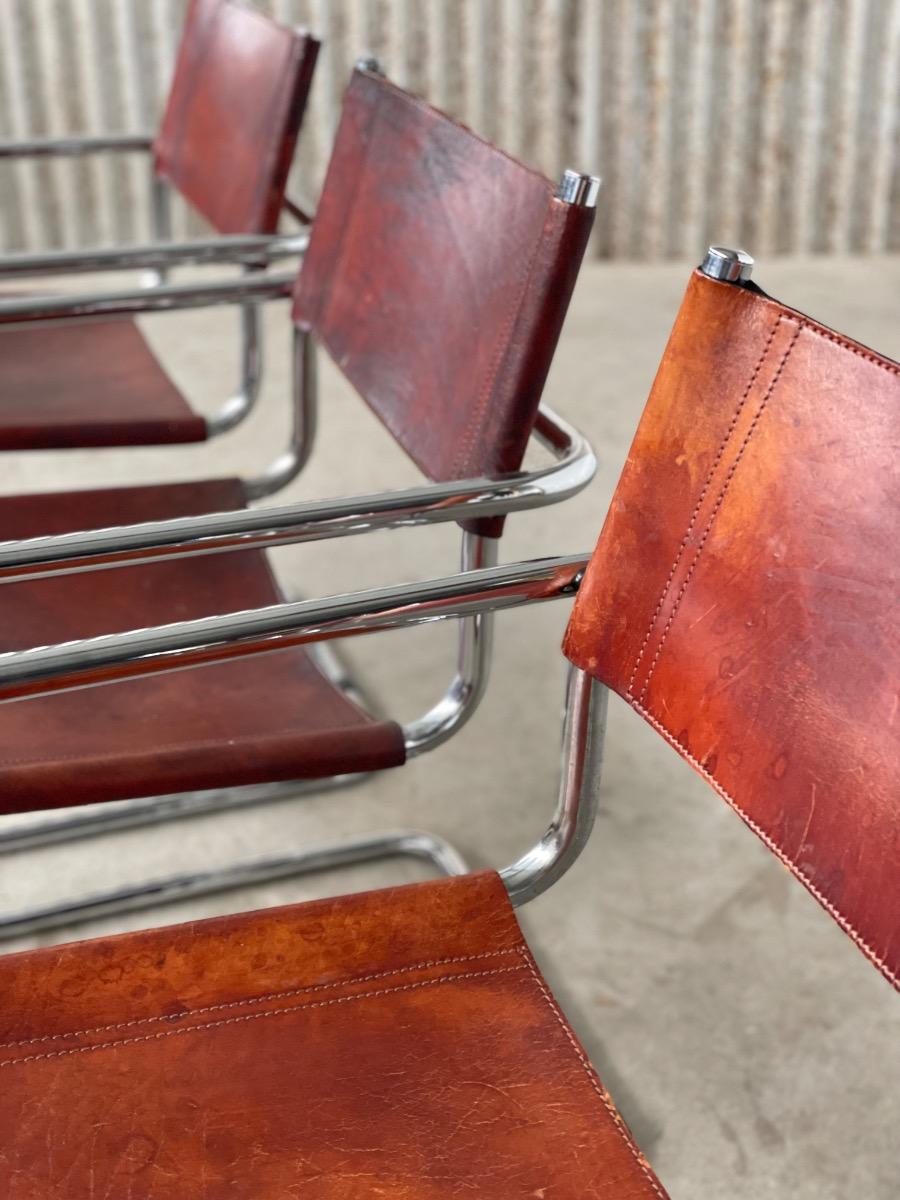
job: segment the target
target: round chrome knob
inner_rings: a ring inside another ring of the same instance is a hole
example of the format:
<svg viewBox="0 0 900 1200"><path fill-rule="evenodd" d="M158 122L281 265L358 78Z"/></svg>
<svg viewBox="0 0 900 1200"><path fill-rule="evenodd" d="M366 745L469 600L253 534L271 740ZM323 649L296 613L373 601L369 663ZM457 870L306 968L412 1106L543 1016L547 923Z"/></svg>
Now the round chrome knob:
<svg viewBox="0 0 900 1200"><path fill-rule="evenodd" d="M717 246L710 246L699 269L710 278L722 281L741 283L747 282L751 277L754 264L754 258L743 250Z"/></svg>

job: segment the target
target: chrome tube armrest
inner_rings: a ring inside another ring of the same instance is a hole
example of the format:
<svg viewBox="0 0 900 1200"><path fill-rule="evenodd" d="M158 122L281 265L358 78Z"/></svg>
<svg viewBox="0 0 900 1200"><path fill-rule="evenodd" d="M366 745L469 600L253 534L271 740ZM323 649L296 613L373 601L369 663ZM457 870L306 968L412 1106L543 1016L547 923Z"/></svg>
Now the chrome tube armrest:
<svg viewBox="0 0 900 1200"><path fill-rule="evenodd" d="M501 515L541 507L569 498L588 485L596 469L596 459L589 444L578 431L548 409L542 409L534 434L551 447L556 460L551 465L494 479L483 478L437 483L404 490L267 508L229 512L0 543L0 583L130 565L154 560L301 543L360 534L382 529L408 527Z"/></svg>
<svg viewBox="0 0 900 1200"><path fill-rule="evenodd" d="M152 148L154 137L149 133L48 137L24 140L0 140L0 158L78 156L98 153L121 152L146 152Z"/></svg>
<svg viewBox="0 0 900 1200"><path fill-rule="evenodd" d="M245 276L240 279L199 284L166 285L105 293L32 297L0 300L0 325L83 317L175 310L285 298L290 295L296 278L295 274Z"/></svg>
<svg viewBox="0 0 900 1200"><path fill-rule="evenodd" d="M0 654L0 702L112 683L118 680L199 667L206 664L270 652L314 642L465 617L570 596L576 592L588 560L583 554L504 565L401 586L365 590L316 600L283 604L21 651Z"/></svg>
<svg viewBox="0 0 900 1200"><path fill-rule="evenodd" d="M261 266L280 259L302 255L307 248L309 235L304 233L289 235L232 235L182 242L160 242L122 247L106 247L94 249L14 254L0 258L0 278L11 278L133 269L163 271L175 266L193 265L232 264L247 266Z"/></svg>

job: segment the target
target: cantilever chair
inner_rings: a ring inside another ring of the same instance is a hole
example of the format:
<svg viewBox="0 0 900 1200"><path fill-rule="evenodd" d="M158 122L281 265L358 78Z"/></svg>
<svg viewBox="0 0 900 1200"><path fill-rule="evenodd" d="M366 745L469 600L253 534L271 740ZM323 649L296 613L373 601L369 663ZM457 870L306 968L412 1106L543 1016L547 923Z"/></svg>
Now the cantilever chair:
<svg viewBox="0 0 900 1200"><path fill-rule="evenodd" d="M0 698L32 704L31 696L190 667L231 656L578 594L563 648L571 661L558 806L541 842L504 870L0 958L0 985L6 998L0 1117L6 1137L1 1169L13 1200L51 1193L63 1200L127 1181L160 1200L301 1193L333 1197L478 1195L626 1200L665 1194L625 1131L527 951L508 909L544 891L572 864L590 833L596 801L607 686L619 692L724 796L897 986L900 834L900 763L893 696L900 656L896 625L896 429L900 366L754 289L743 253L713 249L692 279L593 558L562 558L475 571L458 577L21 653L0 658ZM65 569L67 546L59 543L43 564Z"/></svg>
<svg viewBox="0 0 900 1200"><path fill-rule="evenodd" d="M308 34L288 29L231 0L191 0L166 110L156 137L127 135L0 144L0 159L138 150L150 156L155 236L169 239L168 198L174 188L220 235L196 241L80 251L10 255L0 259L0 283L51 274L130 269L150 270L153 287L107 293L0 300L8 319L52 323L5 329L0 336L0 451L196 443L229 431L249 413L259 393L262 362L258 302L288 294L291 277L260 277L268 262L303 253L307 232L277 235L281 211L300 212L286 196L287 179L316 61L318 42ZM241 305L241 382L237 392L209 417L199 414L173 382L132 319L133 314L220 303ZM180 264L234 264L244 275L203 285L163 285L164 272Z"/></svg>
<svg viewBox="0 0 900 1200"><path fill-rule="evenodd" d="M596 465L591 450L576 432L538 404L594 215L597 181L568 172L557 187L370 69L356 69L349 85L329 169L294 297L296 409L301 426L312 424L315 339L433 483L406 491L247 511L248 490L236 480L0 499L0 529L31 542L32 564L0 593L0 646L10 650L168 621L277 604L281 598L263 550L266 546L445 521L461 522L463 570L495 563L504 514L565 499L589 483ZM474 615L460 623L457 670L439 703L407 726L372 716L345 680L323 671L303 650L218 667L209 675L180 674L98 694L91 704L67 695L0 712L0 739L17 751L0 764L0 812L23 812L145 797L112 812L77 813L60 823L4 830L2 849L285 796L340 786L434 748L462 727L483 695L490 658L490 615ZM130 541L149 536L160 543L160 561L120 572L68 572L64 577L27 580L32 569L40 575L41 535L65 534L76 567L115 545L118 561L128 561ZM553 452L550 466L520 470L531 433ZM38 923L66 923L97 908L94 898L37 917ZM151 903L158 889L137 885L116 899L121 907ZM408 850L447 859L442 846L412 838ZM172 560L166 547L172 540L195 557ZM102 530L111 514L138 527ZM206 552L224 545L243 552L224 557ZM298 871L309 865L301 854L291 861Z"/></svg>

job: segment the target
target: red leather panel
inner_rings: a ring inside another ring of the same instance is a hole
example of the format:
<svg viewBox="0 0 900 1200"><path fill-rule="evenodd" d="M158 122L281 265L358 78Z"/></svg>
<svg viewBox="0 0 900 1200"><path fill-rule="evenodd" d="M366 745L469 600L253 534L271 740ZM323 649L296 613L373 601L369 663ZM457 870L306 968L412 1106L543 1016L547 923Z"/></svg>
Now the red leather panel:
<svg viewBox="0 0 900 1200"><path fill-rule="evenodd" d="M165 114L154 147L156 169L222 234L276 232L299 126L302 120L319 45L314 37L280 26L253 9L224 0L191 0Z"/></svg>
<svg viewBox="0 0 900 1200"><path fill-rule="evenodd" d="M194 442L206 439L206 420L194 413L153 354L134 322L126 318L77 321L0 332L0 450L48 449Z"/></svg>
<svg viewBox="0 0 900 1200"><path fill-rule="evenodd" d="M0 957L0 1144L0 1185L6 1200L85 1200L89 1195L146 1200L256 1200L299 1196L328 1200L445 1200L463 1195L495 1200L664 1200L664 1192L641 1155L533 963L497 875L482 874Z"/></svg>
<svg viewBox="0 0 900 1200"><path fill-rule="evenodd" d="M433 108L377 76L356 71L349 86L325 184L295 294L295 320L315 332L345 374L427 476L439 480L519 469L592 222L594 212L555 200L553 185Z"/></svg>
<svg viewBox="0 0 900 1200"><path fill-rule="evenodd" d="M761 294L711 281L698 272L693 276L568 629L564 650L574 662L615 688L688 759L786 863L896 986L900 969L900 630L898 624L900 509L900 366Z"/></svg>
<svg viewBox="0 0 900 1200"><path fill-rule="evenodd" d="M71 806L93 801L383 768L404 761L402 730L392 722L375 722L339 693L302 651L292 650L201 669L0 706L0 812ZM263 552L246 552L9 585L0 589L0 650L4 651L278 603L281 598ZM221 480L198 483L0 498L0 528L6 538L20 538L243 507L244 497L238 480Z"/></svg>

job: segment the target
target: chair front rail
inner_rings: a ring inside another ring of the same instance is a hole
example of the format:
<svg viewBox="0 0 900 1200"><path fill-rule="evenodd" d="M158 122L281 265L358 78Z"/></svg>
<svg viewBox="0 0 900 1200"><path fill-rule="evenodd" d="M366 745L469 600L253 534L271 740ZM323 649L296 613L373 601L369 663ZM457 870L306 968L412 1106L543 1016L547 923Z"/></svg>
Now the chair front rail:
<svg viewBox="0 0 900 1200"><path fill-rule="evenodd" d="M514 513L555 503L573 496L592 480L597 462L588 443L577 430L548 409L542 409L536 431L557 457L557 461L547 466L494 479L482 478L423 485L415 488L298 504L212 514L0 543L0 584L77 572L134 565L155 560L302 543L366 533L374 530L411 527Z"/></svg>
<svg viewBox="0 0 900 1200"><path fill-rule="evenodd" d="M0 658L0 703L59 692L110 684L118 680L186 669L330 639L421 625L573 596L588 561L586 555L571 555L510 564L394 587L371 589L315 600L289 603L2 654Z"/></svg>
<svg viewBox="0 0 900 1200"><path fill-rule="evenodd" d="M0 158L79 156L97 153L119 153L146 152L152 148L154 137L149 133L126 133L122 134L50 137L22 140L0 140Z"/></svg>
<svg viewBox="0 0 900 1200"><path fill-rule="evenodd" d="M229 264L255 266L304 254L310 237L306 232L287 235L224 235L220 237L177 242L165 241L119 247L108 247L33 253L18 253L0 258L0 279L123 270L166 270L174 266Z"/></svg>
<svg viewBox="0 0 900 1200"><path fill-rule="evenodd" d="M98 293L46 296L0 300L0 325L14 325L70 318L167 311L290 297L296 278L296 274L264 275L256 273L248 277L203 283L181 284Z"/></svg>

